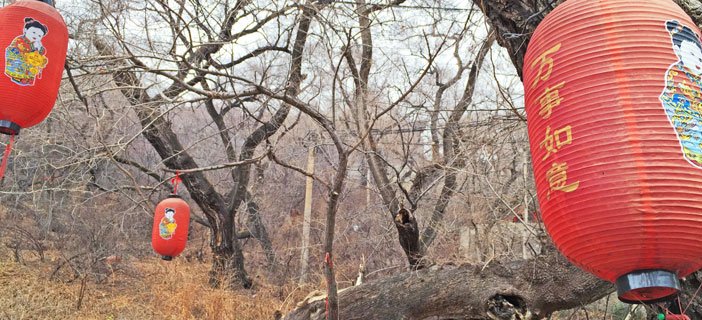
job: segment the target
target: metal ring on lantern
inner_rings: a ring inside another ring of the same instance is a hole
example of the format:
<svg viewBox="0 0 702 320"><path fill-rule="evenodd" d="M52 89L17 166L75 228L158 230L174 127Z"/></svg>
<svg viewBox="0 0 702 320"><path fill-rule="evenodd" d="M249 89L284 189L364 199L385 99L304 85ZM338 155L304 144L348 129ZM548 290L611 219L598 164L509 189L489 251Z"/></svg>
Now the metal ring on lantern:
<svg viewBox="0 0 702 320"><path fill-rule="evenodd" d="M617 291L619 299L623 302L633 304L637 304L644 300L648 304L671 300L680 292L681 288L680 283L675 273L664 270L639 270L624 275L617 278L616 283ZM651 300L645 299L649 292L656 293L650 296L659 296ZM669 294L661 297L661 292L669 292ZM636 299L630 299L629 296L634 297L639 297Z"/></svg>
<svg viewBox="0 0 702 320"><path fill-rule="evenodd" d="M18 135L20 131L21 127L17 124L11 121L5 120L0 120L0 133L8 135Z"/></svg>

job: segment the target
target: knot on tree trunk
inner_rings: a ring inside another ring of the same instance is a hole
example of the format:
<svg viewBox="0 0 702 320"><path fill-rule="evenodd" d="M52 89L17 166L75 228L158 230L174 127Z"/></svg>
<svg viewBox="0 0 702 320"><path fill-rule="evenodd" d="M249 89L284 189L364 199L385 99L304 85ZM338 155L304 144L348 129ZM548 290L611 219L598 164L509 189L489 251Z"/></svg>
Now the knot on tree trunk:
<svg viewBox="0 0 702 320"><path fill-rule="evenodd" d="M499 294L490 298L487 303L488 316L493 319L504 320L521 320L532 319L532 314L527 308L527 304L524 299L516 295L505 295Z"/></svg>
<svg viewBox="0 0 702 320"><path fill-rule="evenodd" d="M309 294L300 302L296 305L296 309L282 319L286 320L305 319L321 319L325 318L325 312L326 314L325 305L323 302L327 296L323 291L315 290Z"/></svg>
<svg viewBox="0 0 702 320"><path fill-rule="evenodd" d="M397 228L400 244L407 256L411 269L417 270L425 267L420 249L419 236L419 229L416 220L409 210L401 208L395 216L394 221Z"/></svg>

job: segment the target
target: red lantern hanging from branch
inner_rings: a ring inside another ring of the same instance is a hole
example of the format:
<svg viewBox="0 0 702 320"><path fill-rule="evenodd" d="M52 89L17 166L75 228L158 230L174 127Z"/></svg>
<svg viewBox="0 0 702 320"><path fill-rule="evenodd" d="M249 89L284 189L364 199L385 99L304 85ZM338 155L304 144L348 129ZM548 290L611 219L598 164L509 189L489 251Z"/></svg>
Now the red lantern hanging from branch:
<svg viewBox="0 0 702 320"><path fill-rule="evenodd" d="M569 0L560 5L543 20L530 41L523 69L528 127L535 176L544 224L559 250L577 265L601 278L617 284L619 297L622 301L637 303L668 299L680 290L679 279L702 267L702 91L702 49L697 28L683 10L670 0L633 1L629 0Z"/></svg>
<svg viewBox="0 0 702 320"><path fill-rule="evenodd" d="M172 258L179 255L184 249L186 245L189 231L190 209L187 203L181 197L176 194L178 184L181 179L177 176L173 179L174 193L159 203L155 210L152 232L152 248L166 260L172 260Z"/></svg>
<svg viewBox="0 0 702 320"><path fill-rule="evenodd" d="M53 1L20 0L0 9L0 49L3 53L1 66L3 73L0 77L0 133L11 135L0 169L0 179L2 178L14 137L21 129L33 126L44 120L54 106L63 73L68 43L68 30L60 14L53 6Z"/></svg>

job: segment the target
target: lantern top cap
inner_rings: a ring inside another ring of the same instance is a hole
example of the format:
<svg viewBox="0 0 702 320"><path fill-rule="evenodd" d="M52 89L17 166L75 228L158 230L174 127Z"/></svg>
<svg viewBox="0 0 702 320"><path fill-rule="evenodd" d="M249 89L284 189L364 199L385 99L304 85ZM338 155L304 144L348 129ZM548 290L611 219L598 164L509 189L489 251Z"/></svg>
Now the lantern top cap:
<svg viewBox="0 0 702 320"><path fill-rule="evenodd" d="M175 194L171 194L166 198L176 198L181 199L183 198L179 195Z"/></svg>

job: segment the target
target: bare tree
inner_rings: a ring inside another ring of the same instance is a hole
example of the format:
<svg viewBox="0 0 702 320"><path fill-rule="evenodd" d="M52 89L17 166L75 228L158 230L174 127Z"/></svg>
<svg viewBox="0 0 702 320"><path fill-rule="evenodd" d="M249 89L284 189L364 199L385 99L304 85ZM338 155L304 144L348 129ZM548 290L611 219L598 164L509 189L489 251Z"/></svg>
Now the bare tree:
<svg viewBox="0 0 702 320"><path fill-rule="evenodd" d="M445 318L488 319L543 318L555 311L579 306L599 299L613 290L612 285L598 279L571 265L551 247L541 255L527 260L506 261L481 267L472 265L425 270L398 275L358 287L349 288L341 293L341 315L349 319L372 318L405 318L420 319L432 317ZM526 2L512 1L485 1L477 3L496 33L498 42L506 49L520 76L528 41L535 28L545 15L556 6L559 2L541 1ZM309 301L290 314L286 319L321 319L312 312L318 307L318 302ZM698 25L701 21L698 1L677 1L693 18ZM698 275L692 275L688 290L698 288ZM372 300L365 298L369 296L378 297ZM697 314L693 307L690 312Z"/></svg>
<svg viewBox="0 0 702 320"><path fill-rule="evenodd" d="M317 9L314 5L304 6L300 13L294 40L289 48L284 38L286 30L270 42L253 48L239 58L223 62L225 46L283 20L285 16L297 8L289 5L261 7L256 2L240 1L231 6L225 2L206 4L180 4L174 7L172 3L164 1L151 1L143 4L145 9L166 22L168 37L163 36L151 38L147 31L147 48L130 43L125 24L128 19L121 7L101 2L96 3L102 14L100 21L110 31L106 34L95 34L90 40L104 60L112 60L117 67L108 71L137 116L141 125L141 133L156 151L169 171L179 171L190 196L198 205L207 220L207 225L211 230L210 245L214 254L210 281L213 286L234 287L238 284L248 288L251 284L244 267L244 260L236 232L236 214L242 204L246 202L253 236L260 240L268 254L270 264L275 264L275 259L267 232L261 221L257 207L248 190L252 164L262 159L254 154L259 145L277 133L289 115L290 105L280 104L267 120L254 116L259 125L244 138L238 156L235 150L236 141L231 136L232 127L226 121L228 112L237 109L248 110L243 104L256 100L260 89L237 89L236 77L228 71L243 65L249 60L272 53L289 52L291 56L285 90L287 95L297 95L302 79L301 68L307 34ZM177 133L169 114L188 105L201 106L214 124L225 154L226 164L212 167L199 166L190 150L191 146L184 146L182 134ZM208 170L229 168L232 184L227 192L220 191L205 174ZM171 83L153 95L140 77L150 75ZM241 30L237 23L252 18L252 22ZM122 156L111 150L114 159ZM158 55L164 49L165 59ZM162 62L154 67L153 60ZM253 15L256 10L265 13Z"/></svg>
<svg viewBox="0 0 702 320"><path fill-rule="evenodd" d="M581 307L612 292L613 287L571 265L545 240L539 223L525 223L537 209L529 176L524 111L514 100L520 98L519 78L527 43L536 26L560 1L478 1L454 8L461 1L257 1L90 0L68 16L73 41L60 103L45 124L20 137L0 206L27 212L7 220L32 220L31 228L0 228L29 240L33 246L10 243L19 260L24 250L42 254L47 241L57 242L62 256L54 278L103 280L108 273L102 262L115 255L113 243L134 245L134 252L150 252L143 234L154 202L169 192L168 181L177 171L182 176L198 227L212 251L211 285L231 288L252 286L247 271L264 265L297 264L299 251L300 235L283 233L286 223L299 230L298 221L281 221L285 214L303 205L302 178L314 180L310 250L310 279L321 274L327 286L326 294L302 302L286 319L398 319L482 319L543 318L559 310ZM314 126L319 135L315 172L305 168L304 135ZM463 257L458 239L465 228L470 241L479 245ZM699 22L699 1L677 1ZM685 284L688 296L699 286L699 277L693 274ZM366 280L351 288L359 260ZM249 252L248 238L255 238L263 253ZM281 275L283 279L298 283L297 275Z"/></svg>

